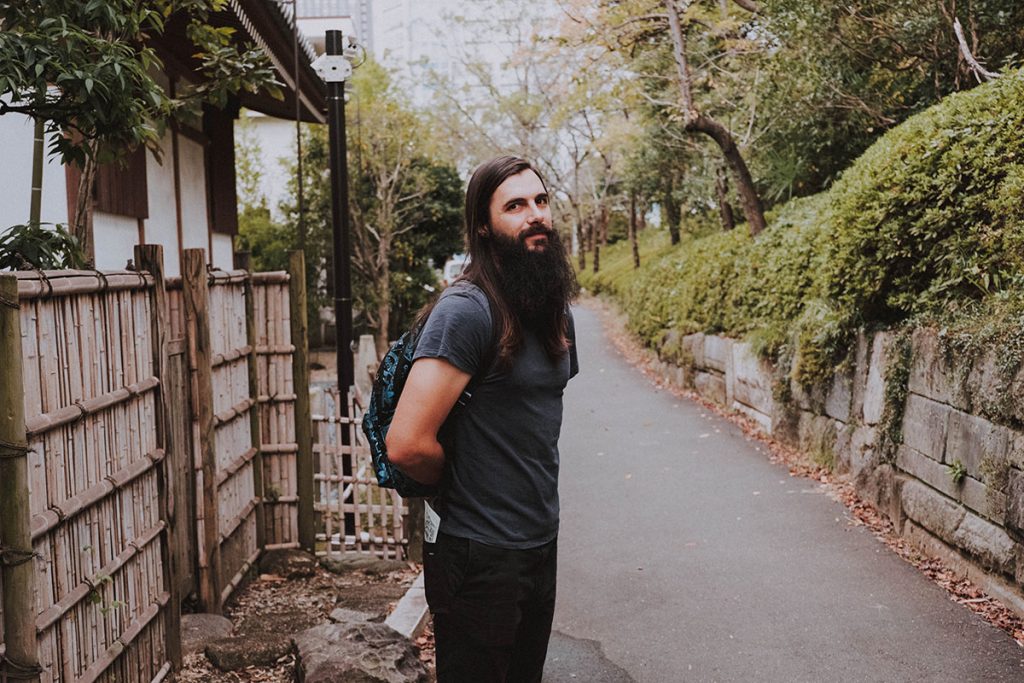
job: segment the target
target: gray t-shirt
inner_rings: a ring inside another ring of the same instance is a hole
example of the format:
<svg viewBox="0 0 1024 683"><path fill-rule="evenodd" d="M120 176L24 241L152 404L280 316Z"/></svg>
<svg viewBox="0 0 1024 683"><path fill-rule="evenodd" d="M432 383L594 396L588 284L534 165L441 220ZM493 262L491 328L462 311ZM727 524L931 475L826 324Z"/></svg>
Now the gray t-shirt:
<svg viewBox="0 0 1024 683"><path fill-rule="evenodd" d="M558 442L562 418L562 395L568 380L578 372L574 327L570 316L570 353L552 363L536 335L524 329L524 345L507 371L498 372L493 367L476 388L470 401L459 413L452 426L456 453L446 453L448 471L444 493L441 532L505 548L527 548L539 546L557 537L559 512L557 481L559 466ZM443 292L418 340L414 358L441 358L473 376L484 361L495 357L491 315L486 295L477 286L461 280Z"/></svg>

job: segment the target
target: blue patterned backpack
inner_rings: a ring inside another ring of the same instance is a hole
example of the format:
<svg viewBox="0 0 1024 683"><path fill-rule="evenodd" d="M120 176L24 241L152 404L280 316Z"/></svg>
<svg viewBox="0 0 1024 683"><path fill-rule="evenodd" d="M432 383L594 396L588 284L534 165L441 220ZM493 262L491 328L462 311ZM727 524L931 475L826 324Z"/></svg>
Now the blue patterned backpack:
<svg viewBox="0 0 1024 683"><path fill-rule="evenodd" d="M419 325L403 334L389 349L380 363L372 388L368 406L362 419L362 429L367 438L378 484L383 488L393 488L402 498L417 497L432 497L440 494L440 487L436 485L425 485L411 478L389 461L385 440L403 389L413 363L416 346L423 326ZM471 380L460 396L446 420L446 426L467 403L493 361L494 351L492 347L485 363L481 363L481 369ZM454 449L446 448L446 452L450 455Z"/></svg>

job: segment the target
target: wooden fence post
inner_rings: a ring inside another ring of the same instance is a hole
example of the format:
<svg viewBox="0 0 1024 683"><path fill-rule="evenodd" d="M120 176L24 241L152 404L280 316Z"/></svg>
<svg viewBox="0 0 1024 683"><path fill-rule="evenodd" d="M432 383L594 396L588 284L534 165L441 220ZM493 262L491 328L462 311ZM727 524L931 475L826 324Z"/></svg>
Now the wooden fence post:
<svg viewBox="0 0 1024 683"><path fill-rule="evenodd" d="M208 276L205 249L185 249L183 256L183 304L185 315L192 389L192 408L198 424L199 450L201 460L202 488L200 497L203 534L199 541L200 548L199 587L201 605L206 612L221 613L221 584L219 517L219 499L217 493L212 377L212 350L209 326L208 289Z"/></svg>
<svg viewBox="0 0 1024 683"><path fill-rule="evenodd" d="M35 576L34 555L31 539L27 453L28 449L25 421L22 358L22 344L17 277L12 274L0 274L0 363L5 368L0 377L0 565L4 624L5 654L0 659L0 678L5 678L4 673L12 674L19 680L37 681L40 672L36 634Z"/></svg>
<svg viewBox="0 0 1024 683"><path fill-rule="evenodd" d="M264 474L262 449L260 410L260 393L257 362L257 334L256 327L254 290L252 278L251 257L249 252L235 252L234 257L234 268L245 270L248 274L244 286L247 346L251 349L247 361L249 392L252 404L249 410L251 441L252 447L257 450L253 460L253 473L254 493L258 500L256 511L256 546L262 551L266 545L266 529L264 499Z"/></svg>
<svg viewBox="0 0 1024 683"><path fill-rule="evenodd" d="M296 396L295 413L295 432L298 449L297 458L298 531L300 547L310 552L315 552L314 471L312 449L312 420L309 391L307 299L304 254L300 249L289 253L289 294L292 344L294 348L293 359L293 383Z"/></svg>
<svg viewBox="0 0 1024 683"><path fill-rule="evenodd" d="M168 387L166 380L168 361L167 350L169 315L163 268L163 246L154 245L136 245L134 251L135 264L139 271L147 271L153 278L153 291L150 310L153 347L153 374L161 380L159 402L155 417L157 441L168 455L158 470L159 512L166 525L165 540L161 549L165 588L170 596L167 611L166 634L167 656L176 670L182 663L181 636L181 601L177 576L177 559L172 551L174 539L179 530L174 506L176 502L171 475L173 464L172 460L183 455L169 448L170 425Z"/></svg>

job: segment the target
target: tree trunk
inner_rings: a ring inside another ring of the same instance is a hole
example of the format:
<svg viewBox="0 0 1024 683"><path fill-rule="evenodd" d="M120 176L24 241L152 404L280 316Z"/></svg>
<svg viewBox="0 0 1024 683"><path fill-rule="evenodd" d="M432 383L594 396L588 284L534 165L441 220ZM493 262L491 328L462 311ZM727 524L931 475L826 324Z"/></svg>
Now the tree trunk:
<svg viewBox="0 0 1024 683"><path fill-rule="evenodd" d="M682 27L682 22L675 0L665 0L673 46L673 52L679 80L681 106L683 111L686 130L706 134L718 144L735 179L745 217L748 223L751 235L758 235L765 227L762 202L754 186L750 172L729 130L714 119L698 112L693 102L690 84L690 77L686 53L686 37Z"/></svg>
<svg viewBox="0 0 1024 683"><path fill-rule="evenodd" d="M680 241L680 224L681 218L679 205L674 196L674 180L671 176L667 176L663 186L662 205L664 210L663 214L670 236L671 245L677 245Z"/></svg>
<svg viewBox="0 0 1024 683"><path fill-rule="evenodd" d="M716 193L723 228L726 232L732 230L735 226L733 210L728 200L728 179L724 168L720 167L716 173L716 181L715 185Z"/></svg>
<svg viewBox="0 0 1024 683"><path fill-rule="evenodd" d="M386 354L389 347L390 300L389 286L385 281L384 285L377 290L380 295L377 307L377 328L375 332L375 344L378 357L382 357Z"/></svg>
<svg viewBox="0 0 1024 683"><path fill-rule="evenodd" d="M637 237L637 208L636 191L630 192L630 203L629 240L631 244L634 268L640 268L640 261Z"/></svg>
<svg viewBox="0 0 1024 683"><path fill-rule="evenodd" d="M95 183L97 165L95 152L87 157L80 177L76 202L74 221L70 231L72 235L78 239L80 247L90 267L95 263L95 250L92 232L93 190Z"/></svg>
<svg viewBox="0 0 1024 683"><path fill-rule="evenodd" d="M586 231L584 222L577 216L576 224L577 246L578 269L581 273L586 270L587 261L586 256Z"/></svg>

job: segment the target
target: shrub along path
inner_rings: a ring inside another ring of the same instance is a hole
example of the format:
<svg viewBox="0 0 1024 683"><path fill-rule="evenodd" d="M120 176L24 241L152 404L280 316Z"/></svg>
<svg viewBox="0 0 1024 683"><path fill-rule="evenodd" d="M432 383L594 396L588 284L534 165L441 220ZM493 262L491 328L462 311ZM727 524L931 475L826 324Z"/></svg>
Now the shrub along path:
<svg viewBox="0 0 1024 683"><path fill-rule="evenodd" d="M561 449L562 526L560 536L559 596L554 629L567 636L599 642L606 657L638 681L713 680L860 680L997 681L1024 679L1024 650L1012 638L951 600L947 593L880 543L814 480L791 477L786 468L769 460L765 446L701 405L656 388L618 354L593 311L579 306L575 314L583 372L567 387Z"/></svg>

